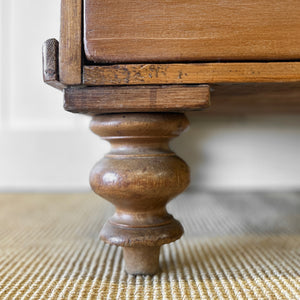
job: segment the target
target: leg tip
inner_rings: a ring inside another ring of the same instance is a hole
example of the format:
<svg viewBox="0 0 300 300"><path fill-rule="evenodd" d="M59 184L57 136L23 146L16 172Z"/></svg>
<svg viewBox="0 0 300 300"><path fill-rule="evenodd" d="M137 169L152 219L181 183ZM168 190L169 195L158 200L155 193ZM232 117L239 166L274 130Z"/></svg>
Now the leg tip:
<svg viewBox="0 0 300 300"><path fill-rule="evenodd" d="M160 247L123 247L123 253L125 261L125 268L127 273L133 275L153 275L159 272L159 259Z"/></svg>

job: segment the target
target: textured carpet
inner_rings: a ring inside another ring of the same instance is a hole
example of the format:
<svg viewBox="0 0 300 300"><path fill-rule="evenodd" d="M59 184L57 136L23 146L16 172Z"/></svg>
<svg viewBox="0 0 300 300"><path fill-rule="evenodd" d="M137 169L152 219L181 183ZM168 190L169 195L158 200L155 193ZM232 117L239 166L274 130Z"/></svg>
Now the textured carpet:
<svg viewBox="0 0 300 300"><path fill-rule="evenodd" d="M300 299L300 193L188 193L172 202L168 209L183 223L186 233L184 238L177 242L163 247L161 258L162 273L153 277L129 276L124 272L121 249L106 245L98 240L98 233L103 223L113 212L112 207L104 201L90 194L58 195L0 195L0 299Z"/></svg>

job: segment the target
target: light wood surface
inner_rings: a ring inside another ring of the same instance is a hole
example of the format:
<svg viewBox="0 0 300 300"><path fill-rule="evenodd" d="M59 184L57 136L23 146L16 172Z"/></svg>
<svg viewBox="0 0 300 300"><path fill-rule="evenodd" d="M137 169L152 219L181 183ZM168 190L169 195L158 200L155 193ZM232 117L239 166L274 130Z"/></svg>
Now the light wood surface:
<svg viewBox="0 0 300 300"><path fill-rule="evenodd" d="M83 82L87 85L103 85L156 84L201 84L205 83L209 84L214 83L244 83L255 82L259 83L270 82L300 82L300 62L254 62L232 63L201 63L179 64L129 64L102 66L85 66L83 70Z"/></svg>
<svg viewBox="0 0 300 300"><path fill-rule="evenodd" d="M194 85L182 86L179 85L175 86L140 86L110 87L70 88L65 90L64 99L64 108L69 111L92 114L124 112L178 112L196 110L201 110L208 107L210 103L210 93L209 86L205 85Z"/></svg>
<svg viewBox="0 0 300 300"><path fill-rule="evenodd" d="M101 1L85 0L85 21L84 40L85 52L89 60L96 62L168 62L236 60L287 60L300 58L300 0L242 0L238 1L228 0L171 0L167 1L153 0L113 0Z"/></svg>
<svg viewBox="0 0 300 300"><path fill-rule="evenodd" d="M61 0L61 27L60 36L59 59L59 68L60 80L63 84L68 85L76 85L81 84L82 62L82 0Z"/></svg>

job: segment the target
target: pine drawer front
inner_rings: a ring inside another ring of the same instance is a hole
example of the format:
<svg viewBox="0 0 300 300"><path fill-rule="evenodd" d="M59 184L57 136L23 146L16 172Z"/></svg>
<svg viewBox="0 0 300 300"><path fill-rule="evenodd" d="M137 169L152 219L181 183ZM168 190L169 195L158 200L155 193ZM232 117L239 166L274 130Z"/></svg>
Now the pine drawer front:
<svg viewBox="0 0 300 300"><path fill-rule="evenodd" d="M203 61L262 61L295 60L300 59L300 0L243 0L239 1L227 0L126 0L84 0L84 39L85 53L88 60L100 63L143 62L180 62Z"/></svg>

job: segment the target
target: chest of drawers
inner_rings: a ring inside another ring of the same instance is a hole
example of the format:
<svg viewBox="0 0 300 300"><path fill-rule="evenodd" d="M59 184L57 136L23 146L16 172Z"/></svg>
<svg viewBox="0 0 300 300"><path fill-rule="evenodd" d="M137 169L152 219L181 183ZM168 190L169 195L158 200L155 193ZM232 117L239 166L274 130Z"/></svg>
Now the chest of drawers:
<svg viewBox="0 0 300 300"><path fill-rule="evenodd" d="M134 274L153 274L157 271L160 245L177 240L183 233L182 225L166 212L165 204L185 189L189 182L189 171L187 166L168 146L168 141L177 136L188 127L188 121L184 115L185 111L200 111L209 107L208 113L249 112L299 112L300 80L300 2L296 0L241 1L223 0L198 1L194 0L147 0L143 1L99 0L61 0L61 37L59 43L53 39L45 42L43 52L45 82L64 91L64 108L70 112L90 114L93 118L91 125L92 131L112 143L111 151L92 170L90 180L93 191L116 205L116 211L101 231L101 238L106 242L124 247L124 255L127 272Z"/></svg>

